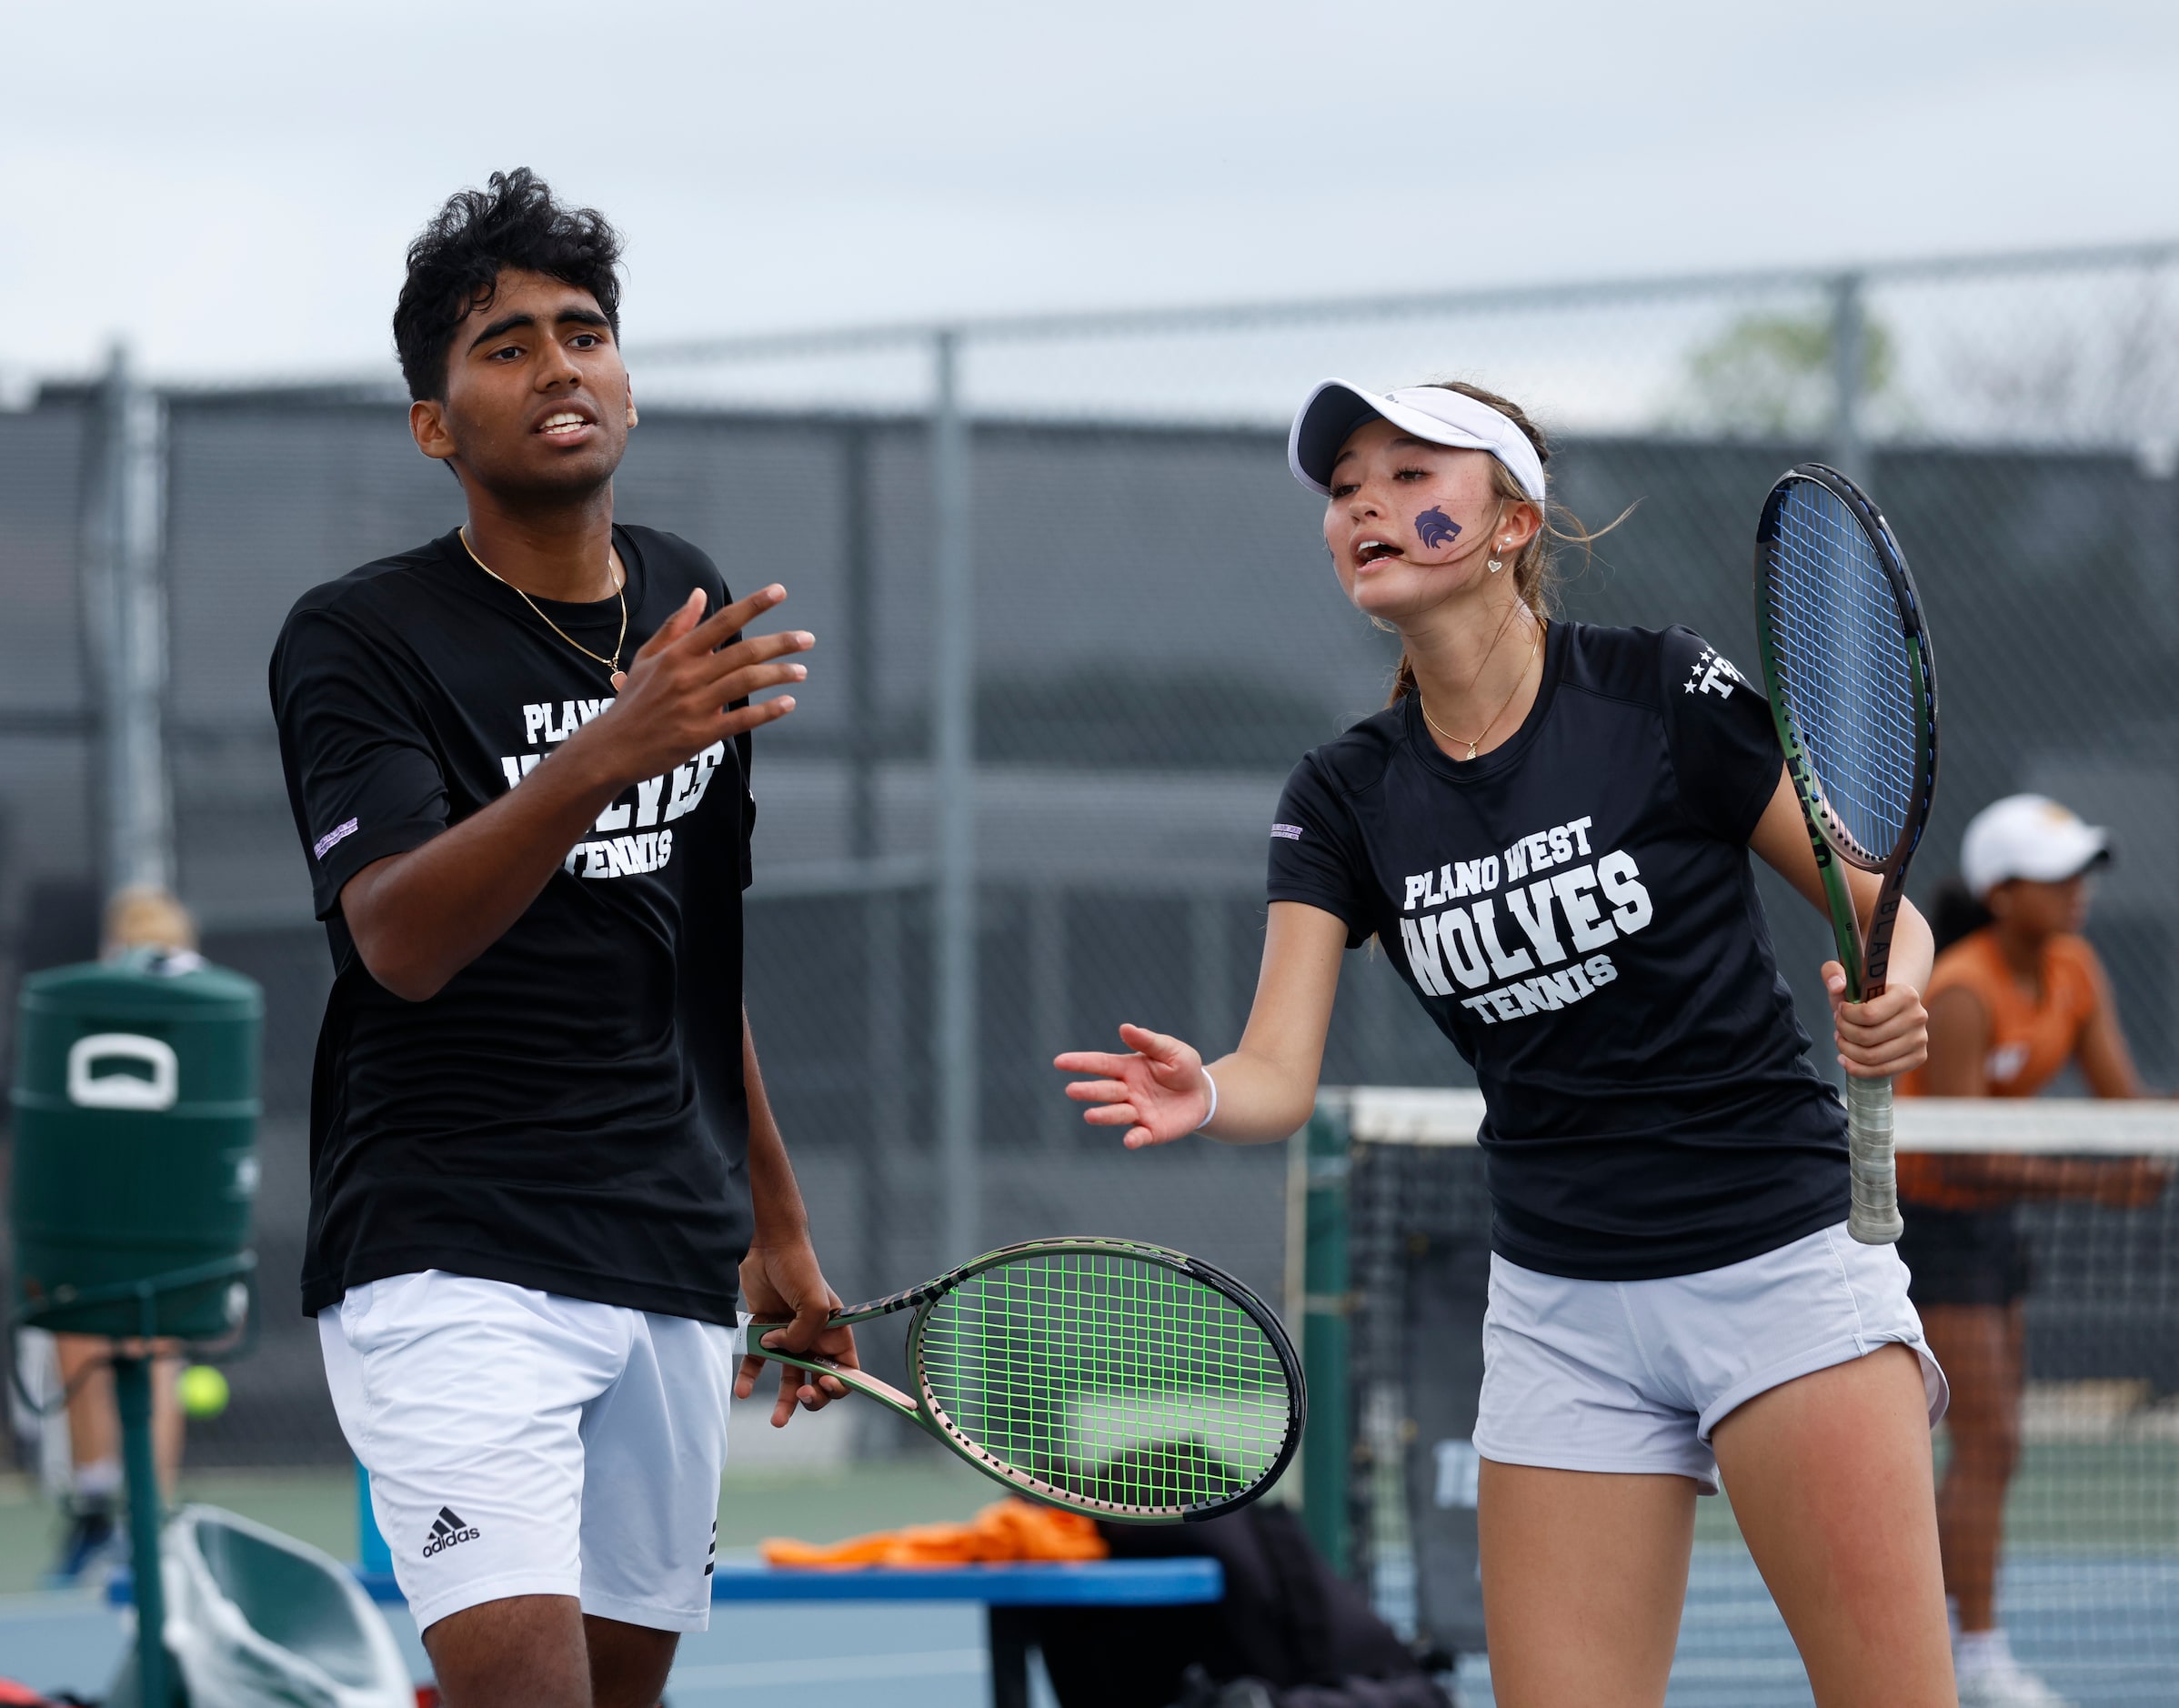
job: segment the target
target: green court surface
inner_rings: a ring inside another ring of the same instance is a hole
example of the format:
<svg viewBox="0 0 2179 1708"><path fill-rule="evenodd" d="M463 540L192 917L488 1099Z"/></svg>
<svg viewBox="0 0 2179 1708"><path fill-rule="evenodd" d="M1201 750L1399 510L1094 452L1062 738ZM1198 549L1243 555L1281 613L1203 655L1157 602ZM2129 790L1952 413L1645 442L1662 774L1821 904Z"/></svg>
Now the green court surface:
<svg viewBox="0 0 2179 1708"><path fill-rule="evenodd" d="M729 1471L721 1486L718 1544L722 1552L753 1550L765 1537L779 1535L825 1542L868 1530L968 1517L1004 1491L956 1460L919 1452L895 1458L847 1462L836 1465L763 1467ZM232 1510L346 1560L356 1556L355 1480L348 1470L185 1472L180 1497ZM0 1476L0 1594L35 1588L60 1533L55 1508L26 1477Z"/></svg>

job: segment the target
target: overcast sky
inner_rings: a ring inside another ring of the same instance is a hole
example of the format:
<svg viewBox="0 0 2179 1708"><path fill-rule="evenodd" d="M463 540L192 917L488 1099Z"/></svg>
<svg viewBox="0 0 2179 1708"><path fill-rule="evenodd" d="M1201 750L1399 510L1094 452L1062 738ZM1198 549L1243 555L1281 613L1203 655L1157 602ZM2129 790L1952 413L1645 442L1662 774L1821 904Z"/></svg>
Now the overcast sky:
<svg viewBox="0 0 2179 1708"><path fill-rule="evenodd" d="M120 332L161 376L326 374L385 365L403 244L447 191L521 163L619 222L629 237L628 339L963 313L1398 289L2160 236L2179 233L2179 9L2170 0L1786 5L1586 0L1491 5L1395 0L1098 0L1096 5L673 2L465 7L411 0L105 5L10 7L0 117L0 368L53 375L82 370Z"/></svg>

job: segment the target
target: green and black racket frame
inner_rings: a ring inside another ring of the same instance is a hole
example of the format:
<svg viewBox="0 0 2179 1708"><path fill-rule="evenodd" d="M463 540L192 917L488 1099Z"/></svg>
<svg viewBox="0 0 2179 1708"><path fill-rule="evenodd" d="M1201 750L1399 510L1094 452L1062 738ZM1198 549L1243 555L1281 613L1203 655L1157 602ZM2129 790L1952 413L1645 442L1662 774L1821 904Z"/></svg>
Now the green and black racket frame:
<svg viewBox="0 0 2179 1708"><path fill-rule="evenodd" d="M1812 462L1795 466L1773 486L1761 515L1754 559L1754 603L1762 669L1788 772L1807 821L1851 1001L1882 994L1907 867L1927 826L1937 766L1937 693L1922 604L1891 527L1871 499L1838 470ZM1850 1076L1845 1080L1852 1190L1850 1232L1864 1244L1892 1243L1903 1229L1896 1195L1891 1081ZM1844 867L1882 875L1878 899L1864 933L1859 925Z"/></svg>
<svg viewBox="0 0 2179 1708"><path fill-rule="evenodd" d="M831 1325L849 1326L911 1310L906 1353L912 1395L865 1372L761 1346L771 1322L748 1325L748 1353L828 1375L918 1424L976 1468L1023 1496L1104 1520L1147 1523L1199 1522L1239 1509L1272 1485L1296 1453L1305 1420L1306 1396L1300 1360L1276 1316L1246 1285L1206 1262L1167 1248L1106 1237L1036 1240L995 1250L922 1284L839 1311Z"/></svg>

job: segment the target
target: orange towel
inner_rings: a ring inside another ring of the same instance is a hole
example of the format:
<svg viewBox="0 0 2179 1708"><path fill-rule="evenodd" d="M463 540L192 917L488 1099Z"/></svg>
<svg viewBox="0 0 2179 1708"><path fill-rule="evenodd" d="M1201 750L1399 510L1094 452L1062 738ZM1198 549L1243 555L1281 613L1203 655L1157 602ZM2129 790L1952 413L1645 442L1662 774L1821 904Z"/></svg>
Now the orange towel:
<svg viewBox="0 0 2179 1708"><path fill-rule="evenodd" d="M1107 1558L1110 1551L1091 1519L1009 1497L983 1507L972 1522L916 1525L853 1537L833 1544L816 1544L781 1538L766 1539L761 1547L762 1558L774 1566L814 1567L869 1565L921 1566L1029 1561L1090 1561Z"/></svg>

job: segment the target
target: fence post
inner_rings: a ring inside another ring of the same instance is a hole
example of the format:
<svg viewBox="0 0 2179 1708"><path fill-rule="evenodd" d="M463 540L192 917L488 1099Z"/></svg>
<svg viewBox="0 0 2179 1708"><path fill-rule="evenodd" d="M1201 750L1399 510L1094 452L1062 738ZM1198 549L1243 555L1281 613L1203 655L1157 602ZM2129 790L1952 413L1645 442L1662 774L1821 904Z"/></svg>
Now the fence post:
<svg viewBox="0 0 2179 1708"><path fill-rule="evenodd" d="M1322 1554L1342 1576L1349 1571L1349 1502L1351 1468L1348 1236L1349 1124L1342 1100L1324 1095L1298 1142L1304 1148L1305 1190L1301 1359L1310 1398L1309 1421L1302 1448L1302 1512L1305 1528Z"/></svg>
<svg viewBox="0 0 2179 1708"><path fill-rule="evenodd" d="M933 335L934 661L932 759L935 821L935 1029L940 1223L949 1264L977 1254L979 1228L979 1097L975 1073L978 980L974 740L975 609L969 493L969 438L960 399L959 334L944 328Z"/></svg>
<svg viewBox="0 0 2179 1708"><path fill-rule="evenodd" d="M881 853L878 796L878 768L884 755L879 733L884 728L878 677L877 603L871 531L873 427L858 422L841 429L842 478L842 545L848 710L849 807L849 847L852 859L872 860Z"/></svg>
<svg viewBox="0 0 2179 1708"><path fill-rule="evenodd" d="M167 638L162 566L166 473L165 407L162 399L135 377L126 347L116 344L99 390L95 466L89 491L83 594L99 729L100 882L107 893L130 884L171 888L174 880L173 831L163 737Z"/></svg>
<svg viewBox="0 0 2179 1708"><path fill-rule="evenodd" d="M133 1593L136 1617L135 1695L143 1708L171 1708L175 1696L169 1676L171 1658L164 1641L166 1611L163 1580L161 1539L164 1512L153 1445L152 1360L148 1356L119 1355L120 1342L108 1342L116 1353L112 1359L115 1402L123 1438Z"/></svg>
<svg viewBox="0 0 2179 1708"><path fill-rule="evenodd" d="M1867 337L1863 276L1851 272L1839 275L1832 281L1832 346L1833 420L1828 458L1832 465L1856 483L1867 484L1867 457L1863 411L1866 370Z"/></svg>

